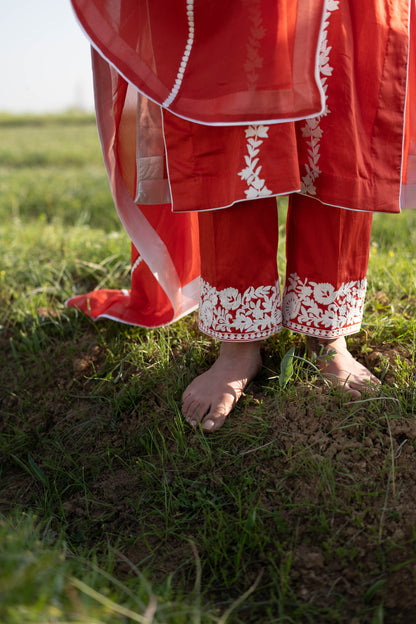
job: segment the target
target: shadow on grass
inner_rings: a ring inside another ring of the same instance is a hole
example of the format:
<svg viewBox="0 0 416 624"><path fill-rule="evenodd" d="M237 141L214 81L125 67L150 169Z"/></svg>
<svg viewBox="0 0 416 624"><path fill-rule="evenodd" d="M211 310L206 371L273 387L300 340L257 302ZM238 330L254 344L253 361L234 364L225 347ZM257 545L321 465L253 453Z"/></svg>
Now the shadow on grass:
<svg viewBox="0 0 416 624"><path fill-rule="evenodd" d="M415 442L414 397L405 389L385 388L382 396L346 404L336 393L328 393L305 363L299 362L284 390L276 381L281 359L292 339L289 333L265 346L265 370L250 386L225 426L215 436L188 429L180 414L181 394L192 377L213 362L217 347L197 333L194 316L173 327L148 332L109 323L94 323L71 312L65 321L41 322L31 338L16 325L13 335L3 336L1 453L2 485L1 508L6 515L17 505L50 520L53 530L64 531L71 550L81 556L91 552L105 569L109 546L123 554L111 560L111 572L127 582L135 565L159 587L167 583L178 595L192 591L195 581L195 554L189 544L194 544L201 565L201 594L203 603L224 611L258 581L256 588L230 615L230 622L342 622L346 616L370 623L378 610L394 611L396 619L416 607L411 589L416 544L413 531L415 516ZM301 343L295 341L298 353L303 356Z"/></svg>

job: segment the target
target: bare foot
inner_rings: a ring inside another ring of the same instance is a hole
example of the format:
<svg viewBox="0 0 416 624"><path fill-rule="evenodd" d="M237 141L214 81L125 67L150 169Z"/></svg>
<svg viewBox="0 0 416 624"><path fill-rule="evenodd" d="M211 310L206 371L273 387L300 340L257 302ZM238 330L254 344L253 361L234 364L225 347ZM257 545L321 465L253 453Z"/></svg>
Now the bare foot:
<svg viewBox="0 0 416 624"><path fill-rule="evenodd" d="M361 398L363 393L373 390L377 386L381 383L368 369L356 360L353 357L347 348L345 338L343 336L330 340L319 339L314 337L307 337L307 343L308 355L316 354L317 359L316 363L324 378L328 379L333 385L352 398Z"/></svg>
<svg viewBox="0 0 416 624"><path fill-rule="evenodd" d="M257 375L262 366L260 351L261 341L240 343L222 342L219 357L210 369L193 380L183 394L182 412L186 420L191 426L197 427L199 422L202 428L208 431L214 431L222 426L226 418L242 394L249 381Z"/></svg>

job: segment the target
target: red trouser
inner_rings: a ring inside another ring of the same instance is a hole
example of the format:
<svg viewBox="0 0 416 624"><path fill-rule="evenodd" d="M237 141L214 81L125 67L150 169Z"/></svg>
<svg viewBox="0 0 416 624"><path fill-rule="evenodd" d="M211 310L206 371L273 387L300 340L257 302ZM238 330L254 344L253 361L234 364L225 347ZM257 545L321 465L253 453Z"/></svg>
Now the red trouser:
<svg viewBox="0 0 416 624"><path fill-rule="evenodd" d="M268 197L238 203L229 208L199 213L201 264L200 330L222 341L250 341L264 339L280 331L283 326L301 334L331 338L357 332L361 324L365 294L372 219L372 213L350 211L325 205L314 199L298 194L292 194L289 201L286 248L287 262L285 285L281 301L277 263L278 225L276 199Z"/></svg>

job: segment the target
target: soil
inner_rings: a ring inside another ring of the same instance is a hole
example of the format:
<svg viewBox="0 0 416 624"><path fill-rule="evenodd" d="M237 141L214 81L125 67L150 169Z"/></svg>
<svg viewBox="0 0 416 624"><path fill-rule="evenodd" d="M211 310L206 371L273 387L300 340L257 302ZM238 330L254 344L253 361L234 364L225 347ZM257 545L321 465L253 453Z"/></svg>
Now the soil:
<svg viewBox="0 0 416 624"><path fill-rule="evenodd" d="M370 401L353 408L340 404L340 397L304 377L285 395L270 390L269 369L279 370L271 349L266 355L266 369L247 389L247 393L214 444L235 439L235 454L244 454L244 466L262 486L261 510L262 521L272 534L281 535L285 549L277 555L280 567L289 562L289 584L297 599L326 613L319 622L340 621L330 616L342 596L345 622L356 624L372 621L371 608L383 603L386 623L407 624L416 621L416 425L413 390L409 390L408 411L400 410L393 391L382 401ZM106 532L131 563L142 568L150 559L158 581L193 559L189 543L178 535L185 530L172 531L168 543L162 540L164 516L143 512L140 501L147 497L152 477L132 468L132 457L151 455L152 443L148 433L157 430L163 436L171 457L185 462L167 422L171 415L171 390L157 381L138 409L126 390L138 371L127 368L116 385L120 405L116 414L102 395L96 395L97 382L89 378L104 369L108 352L97 340L97 332L90 328L75 342L66 339L38 357L37 370L18 370L8 343L12 333L3 332L1 339L7 357L2 379L9 390L0 402L2 417L0 434L11 437L15 446L0 456L3 485L1 503L3 513L10 510L10 502L34 508L42 486L10 456L30 457L46 477L51 472L52 440L59 439L65 452L54 457L62 473L74 471L74 461L84 467L85 487L70 487L61 497L66 526L72 545L93 545ZM217 452L203 475L191 467L187 476L195 483L195 519L199 524L197 501L203 487L207 496L219 496L224 484L233 481L233 463L223 461ZM402 348L389 344L376 346L360 361L374 369L382 363L390 365L385 381L394 389L394 369L398 358L412 366L410 355ZM263 408L264 448L255 450L248 445L260 404ZM168 487L175 491L175 466L160 465L156 448L152 456L157 478L164 477ZM253 582L263 569L262 586L267 587L267 563L270 553L262 552L246 583ZM188 429L186 435L190 451L204 449L204 438ZM136 539L148 521L156 527L146 540ZM131 566L121 557L116 570L122 576L131 573ZM190 524L187 534L197 540L197 533ZM179 524L182 512L180 503L175 512ZM246 621L268 622L259 615ZM199 557L209 559L209 553L199 549ZM280 508L279 524L276 528L275 511ZM45 374L44 385L39 387L39 374ZM72 347L71 366L66 356ZM104 464L105 453L111 458Z"/></svg>

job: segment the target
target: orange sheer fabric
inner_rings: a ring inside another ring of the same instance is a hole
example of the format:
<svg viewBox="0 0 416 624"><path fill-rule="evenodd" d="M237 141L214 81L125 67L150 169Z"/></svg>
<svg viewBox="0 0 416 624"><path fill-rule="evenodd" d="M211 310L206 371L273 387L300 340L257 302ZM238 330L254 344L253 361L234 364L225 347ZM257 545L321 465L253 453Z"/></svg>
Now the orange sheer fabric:
<svg viewBox="0 0 416 624"><path fill-rule="evenodd" d="M295 119L318 114L322 110L323 96L317 71L319 38L325 2L321 0L242 0L238 2L181 0L133 0L73 0L73 5L82 26L104 58L144 95L178 115L205 124L240 124L263 121Z"/></svg>
<svg viewBox="0 0 416 624"><path fill-rule="evenodd" d="M66 304L82 310L93 318L108 318L135 325L155 327L171 323L198 306L200 262L199 257L198 222L196 213L178 214L172 213L170 204L160 204L149 206L136 204L132 196L135 179L134 157L136 142L135 128L136 124L136 99L131 89L121 76L114 70L96 52L92 55L96 96L96 113L105 164L107 168L114 200L121 220L132 242L132 288L128 291L103 289L71 298Z"/></svg>

